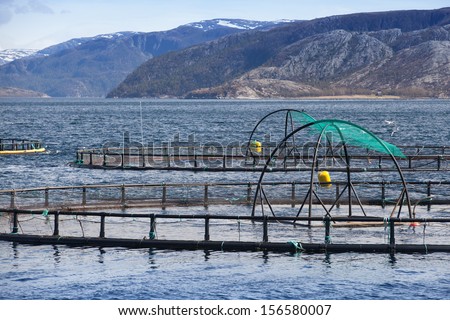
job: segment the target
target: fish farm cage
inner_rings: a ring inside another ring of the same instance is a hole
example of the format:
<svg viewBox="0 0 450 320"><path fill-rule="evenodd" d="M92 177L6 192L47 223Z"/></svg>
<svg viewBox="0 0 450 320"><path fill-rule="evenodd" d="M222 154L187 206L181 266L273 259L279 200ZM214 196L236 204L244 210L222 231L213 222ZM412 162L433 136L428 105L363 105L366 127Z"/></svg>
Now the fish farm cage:
<svg viewBox="0 0 450 320"><path fill-rule="evenodd" d="M36 244L61 244L77 246L112 246L201 250L260 250L290 252L419 252L450 251L450 200L449 183L441 175L439 180L416 178L416 173L427 178L432 171L448 172L449 147L441 146L418 146L400 147L383 140L359 125L338 119L317 120L304 112L292 109L281 109L268 114L257 123L244 143L223 145L219 143L199 143L190 137L186 142L175 141L158 147L132 143L127 136L121 144L97 149L78 149L73 166L92 169L222 171L242 171L257 172L260 176L255 181L184 183L85 185L0 190L0 240ZM280 125L274 126L270 119L275 116L282 120ZM283 177L274 179L273 172L287 172ZM273 129L267 137L268 128Z"/></svg>
<svg viewBox="0 0 450 320"><path fill-rule="evenodd" d="M33 153L41 153L46 151L46 150L41 141L37 140L29 139L6 139L2 138L4 139L0 139L0 155L28 154Z"/></svg>

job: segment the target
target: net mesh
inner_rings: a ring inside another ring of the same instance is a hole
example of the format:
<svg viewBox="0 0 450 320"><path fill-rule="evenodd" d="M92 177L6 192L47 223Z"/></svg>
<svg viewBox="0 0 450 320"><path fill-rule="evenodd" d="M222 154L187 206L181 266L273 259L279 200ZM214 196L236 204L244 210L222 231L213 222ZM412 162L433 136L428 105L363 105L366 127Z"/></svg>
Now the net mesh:
<svg viewBox="0 0 450 320"><path fill-rule="evenodd" d="M323 131L323 136L330 140L331 136L335 142L364 148L386 154L391 154L394 156L402 158L407 158L398 147L379 138L369 131L357 125L345 121L332 119L330 120L316 120L311 116L303 112L293 112L292 117L298 124L302 126L310 124L309 128L316 133L321 134Z"/></svg>

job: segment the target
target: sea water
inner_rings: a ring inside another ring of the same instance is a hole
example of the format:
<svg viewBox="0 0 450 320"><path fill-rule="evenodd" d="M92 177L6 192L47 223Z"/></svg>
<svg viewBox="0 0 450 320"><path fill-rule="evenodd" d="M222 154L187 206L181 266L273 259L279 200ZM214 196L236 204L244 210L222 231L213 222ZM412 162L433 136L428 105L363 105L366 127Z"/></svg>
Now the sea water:
<svg viewBox="0 0 450 320"><path fill-rule="evenodd" d="M374 254L360 253L316 254L256 252L184 251L167 250L52 246L34 246L0 242L0 299L359 299L450 299L450 255L446 253L420 254ZM164 171L90 170L69 166L75 159L76 150L83 148L97 148L109 143L123 142L124 133L134 141L144 144L152 143L156 145L174 140L177 133L181 141L188 141L190 135L194 135L197 142L227 144L246 141L256 123L269 112L284 108L303 110L317 119L331 118L350 121L373 132L386 141L399 145L446 145L450 139L450 103L446 100L373 100L339 101L329 100L271 101L123 100L86 99L1 99L0 104L0 138L41 139L49 151L45 154L26 156L0 156L0 190L36 187L94 184L257 181L259 173ZM435 172L424 175L407 175L407 179L424 180L450 180L447 172ZM190 212L220 214L222 210L234 210L230 206L206 208L178 209L183 213ZM283 131L283 119L275 118L266 125L267 130ZM278 173L277 180L294 181L293 173ZM447 207L434 209L439 216L448 216ZM418 229L416 235L405 233L405 237L424 237ZM439 234L448 234L449 228L443 227ZM246 208L240 206L236 211L245 212Z"/></svg>

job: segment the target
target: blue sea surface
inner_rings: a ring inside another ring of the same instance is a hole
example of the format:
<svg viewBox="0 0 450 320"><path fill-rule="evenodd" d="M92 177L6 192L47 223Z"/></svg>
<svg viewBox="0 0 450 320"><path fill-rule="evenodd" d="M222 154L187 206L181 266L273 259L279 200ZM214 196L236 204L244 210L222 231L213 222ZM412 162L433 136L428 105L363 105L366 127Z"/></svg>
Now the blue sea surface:
<svg viewBox="0 0 450 320"><path fill-rule="evenodd" d="M0 299L276 299L365 299L369 300L414 299L450 299L450 253L417 254L378 254L356 253L322 254L201 251L175 251L169 250L52 246L37 246L0 242ZM50 186L63 186L92 184L257 181L259 173L165 171L89 170L69 166L75 159L76 149L98 147L111 142L121 142L126 131L134 141L159 143L173 140L178 133L181 141L187 141L190 134L195 134L195 141L223 143L245 142L257 121L268 113L284 107L304 110L317 119L334 118L353 122L370 130L386 141L399 145L446 145L450 139L450 100L374 100L340 101L307 100L297 101L221 101L66 99L0 99L0 138L36 138L43 141L49 152L41 155L0 157L0 190ZM447 172L431 172L421 176L406 174L407 179L423 180L427 179L450 180ZM220 214L221 210L231 211L233 206L213 207L208 208L179 208L183 214L192 210ZM267 129L276 131L282 127L284 119L280 118L267 125ZM275 178L292 182L294 173L278 173ZM448 216L448 207L431 210L439 216ZM422 238L421 229L415 234L404 231L402 236ZM361 231L355 231L351 236L372 237ZM443 225L438 234L448 234L450 229ZM236 207L236 212L248 210ZM10 227L2 225L1 232ZM171 207L171 212L179 210Z"/></svg>

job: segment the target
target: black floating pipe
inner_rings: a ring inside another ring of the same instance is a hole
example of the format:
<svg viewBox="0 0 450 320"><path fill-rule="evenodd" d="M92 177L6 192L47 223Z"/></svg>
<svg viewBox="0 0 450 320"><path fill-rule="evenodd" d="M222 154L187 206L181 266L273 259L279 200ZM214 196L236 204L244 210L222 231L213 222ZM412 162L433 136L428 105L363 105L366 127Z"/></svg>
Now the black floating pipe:
<svg viewBox="0 0 450 320"><path fill-rule="evenodd" d="M229 241L200 241L178 240L159 240L137 239L109 238L71 237L49 236L14 234L0 234L0 240L26 244L41 245L65 245L79 247L87 246L102 247L150 248L178 250L207 250L230 251L258 251L289 252L294 253L299 250L292 243L282 242L251 242ZM353 252L376 253L391 253L391 248L389 244L334 244L312 243L301 243L304 252L309 253L334 253ZM417 253L450 252L450 245L446 245L430 244L426 245L406 244L398 244L395 248L395 253Z"/></svg>

